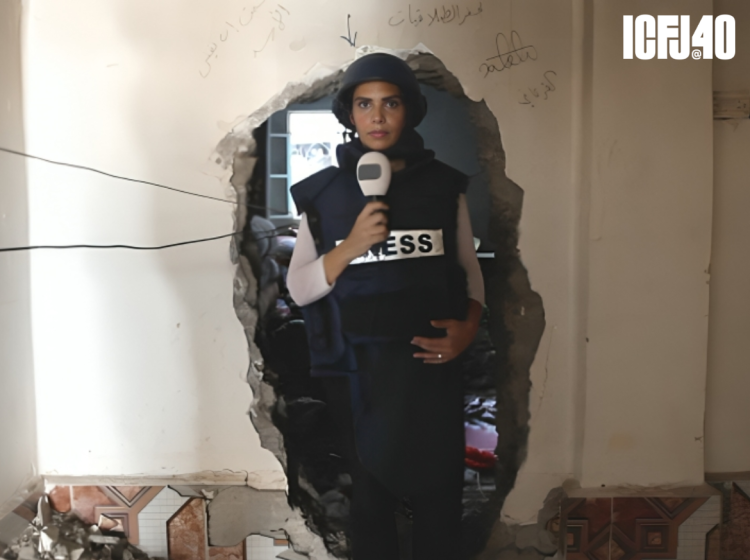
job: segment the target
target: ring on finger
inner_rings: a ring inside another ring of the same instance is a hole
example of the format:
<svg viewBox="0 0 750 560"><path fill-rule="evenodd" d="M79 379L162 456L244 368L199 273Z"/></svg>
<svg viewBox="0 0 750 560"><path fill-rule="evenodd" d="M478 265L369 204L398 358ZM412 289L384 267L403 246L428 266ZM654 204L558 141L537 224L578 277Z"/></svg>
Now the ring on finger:
<svg viewBox="0 0 750 560"><path fill-rule="evenodd" d="M442 354L439 353L437 356L437 357L440 361L442 358Z"/></svg>

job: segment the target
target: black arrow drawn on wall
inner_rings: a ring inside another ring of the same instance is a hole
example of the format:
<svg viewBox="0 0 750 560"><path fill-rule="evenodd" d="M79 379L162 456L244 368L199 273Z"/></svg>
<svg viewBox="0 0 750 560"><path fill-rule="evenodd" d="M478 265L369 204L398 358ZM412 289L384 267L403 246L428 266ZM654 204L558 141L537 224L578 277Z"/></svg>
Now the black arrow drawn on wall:
<svg viewBox="0 0 750 560"><path fill-rule="evenodd" d="M353 40L351 36L350 21L351 15L347 13L347 21L348 37L343 36L339 36L350 44L350 46L355 47L356 45L357 32L355 32Z"/></svg>

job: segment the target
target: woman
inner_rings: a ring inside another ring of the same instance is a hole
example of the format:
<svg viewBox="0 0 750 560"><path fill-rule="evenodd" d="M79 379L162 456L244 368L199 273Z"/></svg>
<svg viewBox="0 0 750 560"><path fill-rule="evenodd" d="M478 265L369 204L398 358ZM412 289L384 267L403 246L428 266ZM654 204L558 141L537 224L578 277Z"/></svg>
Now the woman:
<svg viewBox="0 0 750 560"><path fill-rule="evenodd" d="M302 218L287 280L290 293L305 313L313 375L347 375L350 379L355 451L350 459L352 476L351 533L354 560L396 560L399 556L394 512L401 500L406 500L413 513L412 547L414 560L458 560L460 553L461 498L463 481L463 393L456 359L472 341L478 329L484 295L464 193L468 182L467 176L437 160L414 129L423 118L427 107L414 74L404 60L381 52L358 59L346 70L333 109L340 122L358 136L337 149L338 166L326 169L291 187ZM373 149L388 156L392 170L392 181L384 201L367 202L358 185L355 171L360 155ZM371 259L357 258L370 252Z"/></svg>

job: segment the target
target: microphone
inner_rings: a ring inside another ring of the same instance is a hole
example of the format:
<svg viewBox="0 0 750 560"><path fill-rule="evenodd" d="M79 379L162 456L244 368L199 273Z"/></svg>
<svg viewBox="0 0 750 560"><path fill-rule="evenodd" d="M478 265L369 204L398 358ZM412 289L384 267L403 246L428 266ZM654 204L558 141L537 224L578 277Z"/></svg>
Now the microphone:
<svg viewBox="0 0 750 560"><path fill-rule="evenodd" d="M370 201L382 200L388 190L391 179L391 167L388 158L380 152L376 151L372 151L366 153L360 157L357 167L357 178L361 189L366 198Z"/></svg>

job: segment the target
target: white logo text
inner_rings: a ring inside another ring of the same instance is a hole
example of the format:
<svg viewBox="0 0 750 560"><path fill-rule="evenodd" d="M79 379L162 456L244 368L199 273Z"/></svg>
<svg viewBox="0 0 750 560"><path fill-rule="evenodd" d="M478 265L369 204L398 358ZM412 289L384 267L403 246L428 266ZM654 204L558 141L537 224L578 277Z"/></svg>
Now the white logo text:
<svg viewBox="0 0 750 560"><path fill-rule="evenodd" d="M722 60L732 59L735 54L735 18L727 14L714 17L709 15L703 16L691 36L690 15L660 15L655 17L651 15L623 15L623 59L634 59L649 60L654 58L683 60L689 57L696 59L711 59L715 57Z"/></svg>

